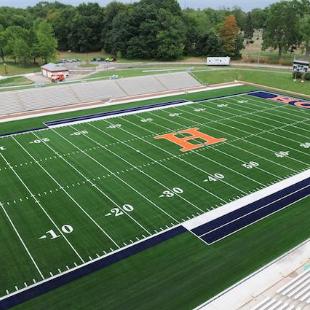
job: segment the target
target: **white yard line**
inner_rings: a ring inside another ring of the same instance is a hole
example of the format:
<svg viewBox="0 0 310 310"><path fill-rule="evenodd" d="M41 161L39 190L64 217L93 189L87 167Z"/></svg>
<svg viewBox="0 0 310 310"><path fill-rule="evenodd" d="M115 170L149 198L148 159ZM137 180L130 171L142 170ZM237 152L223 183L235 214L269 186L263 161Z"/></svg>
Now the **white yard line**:
<svg viewBox="0 0 310 310"><path fill-rule="evenodd" d="M74 252L83 263L84 263L84 260L77 251L71 243L66 237L62 231L57 225L51 217L31 191L14 169L6 159L0 151L0 155L10 168L11 170L22 184L29 193L32 198L33 198L35 202L40 208L57 230L67 243Z"/></svg>
<svg viewBox="0 0 310 310"><path fill-rule="evenodd" d="M94 188L110 201L110 202L118 208L120 208L120 205L119 205L108 195L103 191L94 183L86 176L81 172L72 164L68 161L60 154L56 151L44 141L43 140L43 144L44 144L55 154L65 162L75 171L80 175L81 175L84 180L92 185L93 189ZM124 215L125 214L134 222L147 233L150 235L151 233L137 221L129 214L127 213L129 212L124 211ZM34 133L33 134L38 138L36 139L41 139ZM58 133L53 130L57 135Z"/></svg>
<svg viewBox="0 0 310 310"><path fill-rule="evenodd" d="M104 233L107 238L115 245L119 248L119 246L105 230L88 214L85 210L64 188L64 186L59 183L43 166L31 155L19 141L17 141L15 137L12 137L15 142L22 148L24 152L28 154L37 165L51 178L63 192L67 195L82 212L95 224L100 231Z"/></svg>
<svg viewBox="0 0 310 310"><path fill-rule="evenodd" d="M147 201L167 216L174 220L177 224L178 222L173 216L169 214L152 201L139 191L128 183L128 182L119 177L116 173L113 172L108 168L100 162L80 149L74 144L70 141L68 140L69 143L89 158L107 171L112 175L114 176L120 181L132 190L137 194ZM102 148L104 149L118 158L122 160L133 167L135 168L137 167L133 165L129 162L114 152L107 148L101 145L99 142L92 138L87 135L83 135L84 137L98 145ZM73 130L78 131L78 130L71 126L70 126Z"/></svg>
<svg viewBox="0 0 310 310"><path fill-rule="evenodd" d="M130 165L135 169L161 186L162 186L164 189L169 190L171 189L165 185L164 184L153 177L146 173L138 167L133 165L132 164L128 162L129 166ZM103 133L116 140L133 150L135 151L137 150L128 144L111 135L92 124L87 124L90 126ZM176 193L176 196L183 200L190 205L195 208L202 212L205 212L197 206L180 195ZM151 160L151 162L153 162L157 164L160 164L160 161L157 161L153 159L149 156L142 152L138 154L140 154L145 157ZM161 166L165 167L164 165Z"/></svg>
<svg viewBox="0 0 310 310"><path fill-rule="evenodd" d="M17 229L7 212L2 203L0 201L0 206L2 209L5 215L12 227L17 236L25 250L32 262L42 279L44 280L45 278L43 274L38 266L38 265L34 259L28 248L20 235Z"/></svg>

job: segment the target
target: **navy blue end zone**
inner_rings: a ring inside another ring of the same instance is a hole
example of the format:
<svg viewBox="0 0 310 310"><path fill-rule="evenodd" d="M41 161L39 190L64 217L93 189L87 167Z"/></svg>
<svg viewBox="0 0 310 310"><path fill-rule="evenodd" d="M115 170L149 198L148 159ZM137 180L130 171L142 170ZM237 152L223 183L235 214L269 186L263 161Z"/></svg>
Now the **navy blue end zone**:
<svg viewBox="0 0 310 310"><path fill-rule="evenodd" d="M150 248L187 231L183 226L179 226L146 240L119 251L111 255L94 261L81 267L58 276L45 282L39 283L35 286L31 287L6 298L0 302L0 309L3 310L8 309L31 299L39 296L63 285L104 268L131 256Z"/></svg>
<svg viewBox="0 0 310 310"><path fill-rule="evenodd" d="M249 92L248 95L264 99L270 100L284 104L286 104L294 106L301 108L310 108L310 100L300 99L284 95L277 94L264 91L255 91L253 92Z"/></svg>
<svg viewBox="0 0 310 310"><path fill-rule="evenodd" d="M192 230L193 233L203 239L206 243L211 244L224 238L270 215L287 207L297 201L309 195L310 195L310 178L304 180L268 196L225 215L198 227Z"/></svg>

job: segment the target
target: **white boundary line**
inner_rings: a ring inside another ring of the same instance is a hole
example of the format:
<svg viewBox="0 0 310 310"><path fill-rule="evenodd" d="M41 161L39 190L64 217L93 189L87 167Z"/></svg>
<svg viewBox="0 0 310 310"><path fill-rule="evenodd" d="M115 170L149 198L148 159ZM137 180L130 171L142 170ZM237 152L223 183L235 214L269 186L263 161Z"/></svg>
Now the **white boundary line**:
<svg viewBox="0 0 310 310"><path fill-rule="evenodd" d="M249 224L238 229L226 235L221 238L214 241L210 243L207 242L208 246L216 243L240 231L250 226L251 226L260 221L286 209L290 206L306 198L307 197L303 197L293 202L288 204L284 207L254 221ZM221 226L222 227L234 222L241 218L245 217L250 214L254 213L259 210L263 209L274 203L283 199L299 192L307 188L309 188L309 186L304 186L303 188L296 190L296 191L276 200L276 201L270 203L258 209L243 216L239 217L239 218ZM204 237L204 236L209 234L211 232L209 232L204 235L200 236L200 238ZM215 229L213 230L217 230L219 229Z"/></svg>
<svg viewBox="0 0 310 310"><path fill-rule="evenodd" d="M174 104L161 106L159 107L147 108L139 110L135 110L120 114L115 114L104 116L95 117L90 119L84 119L72 122L65 123L61 124L53 125L48 126L48 128L54 128L65 127L79 124L108 119L126 116L131 115L140 114L142 113L154 111L177 107L179 106L183 106L191 104L192 104L196 103L192 101L187 101L183 103L178 103ZM230 95L226 97L222 97L224 98L228 98L242 95L244 94L239 94L235 95ZM210 100L215 99L217 98L210 98ZM222 99L223 98L218 98L218 99Z"/></svg>
<svg viewBox="0 0 310 310"><path fill-rule="evenodd" d="M277 192L281 190L297 183L310 177L310 169L305 171L262 189L256 192L229 203L202 215L190 220L183 223L183 226L189 230L192 230L204 224L220 217L245 206Z"/></svg>
<svg viewBox="0 0 310 310"><path fill-rule="evenodd" d="M256 212L267 207L272 204L277 202L290 196L298 192L303 190L309 186L310 185L307 185L295 191L277 199L272 201L267 204L260 207L250 212L236 218L209 231L201 235L198 236L202 237L205 236L226 226L234 222L238 221L238 220ZM243 226L246 227L248 226Z"/></svg>

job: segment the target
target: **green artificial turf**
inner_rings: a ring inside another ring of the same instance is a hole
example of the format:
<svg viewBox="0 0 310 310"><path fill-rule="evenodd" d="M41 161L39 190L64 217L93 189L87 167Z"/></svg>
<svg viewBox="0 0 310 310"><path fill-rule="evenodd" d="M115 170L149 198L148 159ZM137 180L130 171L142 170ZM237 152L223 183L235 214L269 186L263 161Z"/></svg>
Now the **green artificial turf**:
<svg viewBox="0 0 310 310"><path fill-rule="evenodd" d="M307 110L262 99L244 94L228 98L220 98L151 112L147 112L72 126L1 138L0 143L0 188L2 240L3 247L0 263L5 269L0 278L0 293L5 294L32 282L41 280L152 235L215 208L305 170L309 169L309 115ZM227 139L222 142L185 153L180 152L180 147L163 139L157 140L156 136L189 128L198 128L202 132L216 138ZM13 224L26 245L29 254L20 241ZM213 180L218 174L224 177Z"/></svg>
<svg viewBox="0 0 310 310"><path fill-rule="evenodd" d="M211 246L207 246L189 233L181 235L162 244L79 280L23 304L15 308L19 310L33 310L45 308L52 309L166 309L191 309L201 304L222 291L310 237L310 228L308 224L310 199L306 198L284 210L261 221Z"/></svg>

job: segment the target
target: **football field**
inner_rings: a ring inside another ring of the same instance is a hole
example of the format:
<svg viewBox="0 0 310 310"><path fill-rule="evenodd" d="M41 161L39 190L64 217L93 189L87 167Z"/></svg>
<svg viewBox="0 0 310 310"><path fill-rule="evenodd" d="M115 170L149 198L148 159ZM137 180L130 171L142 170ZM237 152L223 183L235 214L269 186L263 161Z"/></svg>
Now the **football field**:
<svg viewBox="0 0 310 310"><path fill-rule="evenodd" d="M116 115L110 118L8 136L0 138L0 189L1 226L0 243L4 245L1 249L0 264L3 270L0 279L0 298L36 283L45 280L134 244L230 202L309 169L310 159L310 133L309 110L244 94L180 104L126 115Z"/></svg>

